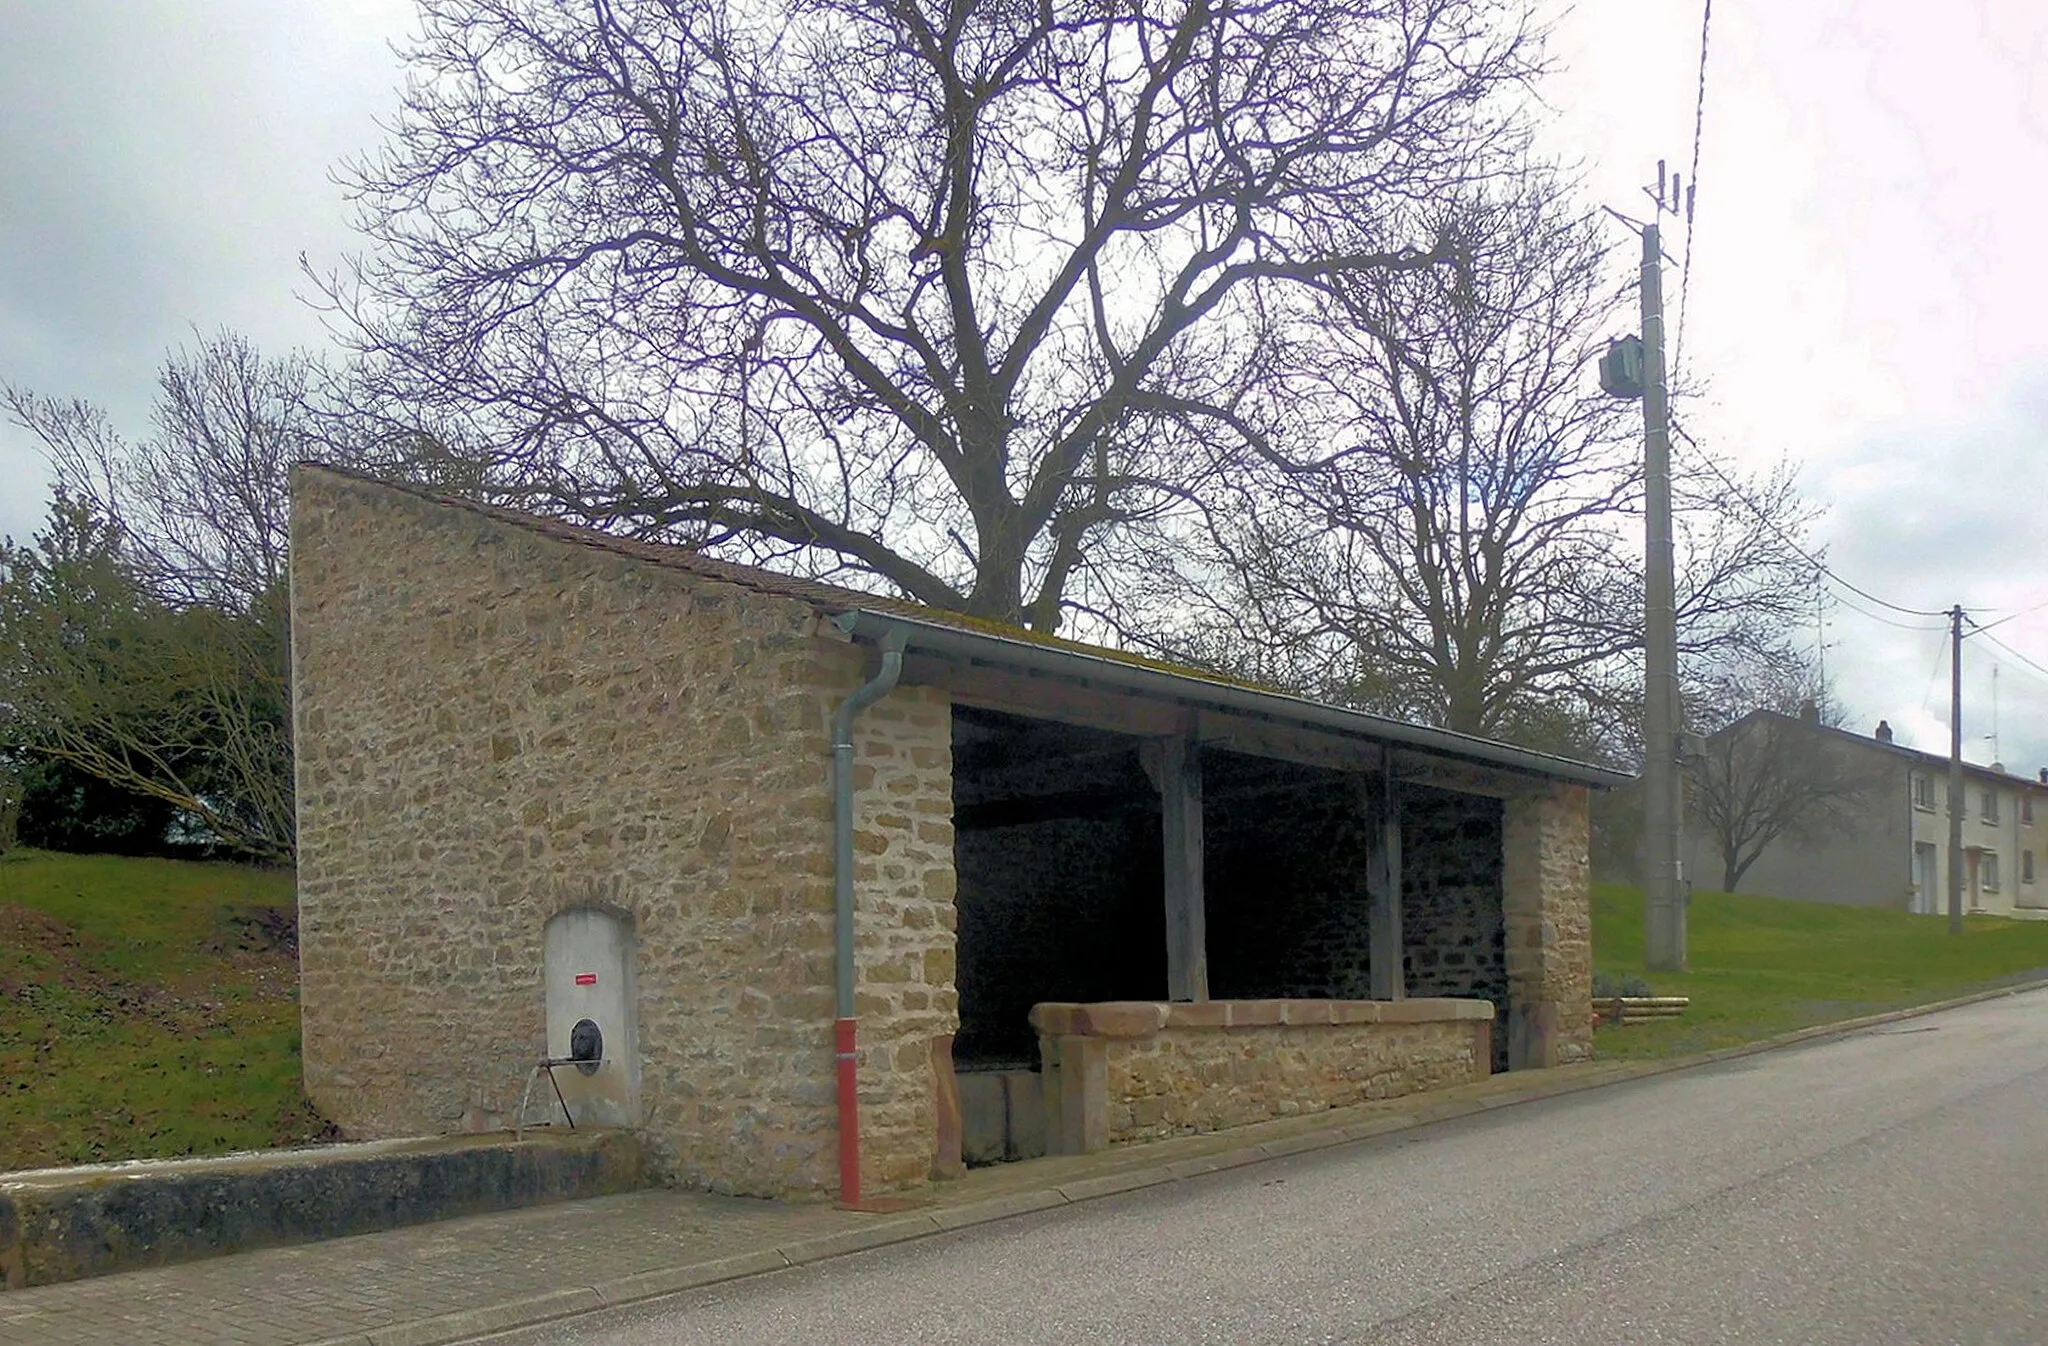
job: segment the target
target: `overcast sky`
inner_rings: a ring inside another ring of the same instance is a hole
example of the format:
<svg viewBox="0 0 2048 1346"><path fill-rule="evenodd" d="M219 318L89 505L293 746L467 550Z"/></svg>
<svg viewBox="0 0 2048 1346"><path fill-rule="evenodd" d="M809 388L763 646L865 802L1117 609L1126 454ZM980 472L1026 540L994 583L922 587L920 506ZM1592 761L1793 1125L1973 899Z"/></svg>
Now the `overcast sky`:
<svg viewBox="0 0 2048 1346"><path fill-rule="evenodd" d="M2021 658L1974 639L1966 650L1966 756L1992 761L1992 668L1997 672L1999 756L2018 772L2048 765L2048 269L2041 237L2048 151L2048 3L2021 0L1719 0L1715 7L1685 351L1686 374L1707 392L1682 412L1695 435L1750 466L1795 459L1837 573L1888 602L1933 611L1961 601ZM155 371L168 348L225 325L276 351L325 342L319 318L300 300L299 254L329 264L353 246L332 164L376 144L402 75L386 44L408 31L411 6L394 0L0 0L0 380L105 406L131 434L145 433ZM1700 16L1695 0L1582 0L1558 21L1558 73L1545 87L1554 149L1583 161L1598 198L1637 214L1660 156L1682 171L1691 156ZM1946 666L1940 621L1891 612L1850 595L1883 622L1837 605L1827 619L1827 666L1856 728L1888 718L1906 744L1947 750ZM0 532L26 537L47 507L47 475L31 442L0 428Z"/></svg>

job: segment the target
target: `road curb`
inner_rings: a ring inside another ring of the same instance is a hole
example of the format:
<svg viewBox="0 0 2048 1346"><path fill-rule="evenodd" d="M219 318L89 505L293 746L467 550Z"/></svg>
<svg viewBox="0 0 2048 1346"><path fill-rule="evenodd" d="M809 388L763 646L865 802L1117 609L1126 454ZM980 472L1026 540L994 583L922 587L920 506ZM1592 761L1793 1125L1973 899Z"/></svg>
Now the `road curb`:
<svg viewBox="0 0 2048 1346"><path fill-rule="evenodd" d="M1803 1028L1758 1041L1670 1059L1615 1063L1614 1070L1595 1076L1530 1079L1528 1087L1512 1093L1469 1099L1431 1099L1411 1114L1377 1117L1265 1140L1205 1155L1136 1166L954 1206L934 1207L853 1230L791 1242L780 1247L632 1275L618 1279L322 1340L309 1346L449 1346L590 1311L645 1302L664 1296L1146 1188L1197 1178L1241 1166L1347 1145L1518 1105L1743 1058L1988 1001L2048 989L2048 977L1937 1002Z"/></svg>

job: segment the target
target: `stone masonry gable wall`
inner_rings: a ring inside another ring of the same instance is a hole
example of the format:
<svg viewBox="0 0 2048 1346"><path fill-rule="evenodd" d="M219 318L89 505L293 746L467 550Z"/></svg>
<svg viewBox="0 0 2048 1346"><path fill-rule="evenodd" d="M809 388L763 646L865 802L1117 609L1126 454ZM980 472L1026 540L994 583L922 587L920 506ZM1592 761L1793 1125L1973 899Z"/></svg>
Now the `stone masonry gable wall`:
<svg viewBox="0 0 2048 1346"><path fill-rule="evenodd" d="M311 470L295 480L292 546L304 1066L309 1094L353 1136L385 1136L507 1126L543 1037L542 934L547 919L570 906L598 905L631 918L636 948L643 1127L657 1167L686 1184L755 1195L829 1190L836 1182L833 1094L830 713L866 674L867 652L818 638L811 607L540 535L458 508ZM905 801L895 812L864 792L861 848L878 866L860 896L877 917L858 932L885 979L913 965L929 976L925 945L951 946L937 914L951 894L929 871L944 867L943 760L919 742L930 694L904 690L874 709L864 749L888 740L921 779L877 772L880 795ZM874 1160L892 1176L931 1081L877 1071L903 1037L946 1027L949 1004L892 990L871 999L861 1083L878 1121Z"/></svg>

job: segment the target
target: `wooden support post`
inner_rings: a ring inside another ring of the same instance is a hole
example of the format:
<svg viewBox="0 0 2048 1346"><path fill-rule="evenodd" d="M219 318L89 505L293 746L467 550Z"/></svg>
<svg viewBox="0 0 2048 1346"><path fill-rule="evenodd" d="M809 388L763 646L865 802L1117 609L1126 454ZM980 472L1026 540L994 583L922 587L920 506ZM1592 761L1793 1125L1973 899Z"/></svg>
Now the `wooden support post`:
<svg viewBox="0 0 2048 1346"><path fill-rule="evenodd" d="M1204 898L1202 781L1199 744L1191 735L1172 737L1161 742L1159 783L1161 791L1164 851L1164 888L1168 966L1168 999L1175 1001L1207 1001L1208 995Z"/></svg>
<svg viewBox="0 0 2048 1346"><path fill-rule="evenodd" d="M1398 786L1389 773L1383 773L1377 789L1367 793L1367 819L1370 839L1366 881L1369 900L1369 978L1371 995L1374 1000L1397 1000L1405 998L1403 961L1401 824Z"/></svg>

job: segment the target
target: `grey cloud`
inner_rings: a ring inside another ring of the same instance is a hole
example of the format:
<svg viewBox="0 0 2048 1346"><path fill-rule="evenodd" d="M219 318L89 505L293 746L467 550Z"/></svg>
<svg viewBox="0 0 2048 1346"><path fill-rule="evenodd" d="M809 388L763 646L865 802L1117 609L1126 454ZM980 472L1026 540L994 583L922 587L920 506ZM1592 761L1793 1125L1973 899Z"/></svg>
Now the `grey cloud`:
<svg viewBox="0 0 2048 1346"><path fill-rule="evenodd" d="M376 144L376 118L393 111L399 72L386 44L410 23L411 6L400 0L67 0L9 7L0 55L0 179L8 185L0 222L0 378L54 396L87 398L107 409L127 434L146 434L156 370L167 350L200 331L231 325L272 350L323 342L319 318L297 299L299 253L329 260L351 245L342 193L328 178L335 161ZM26 536L41 520L48 488L33 444L18 431L0 428L0 533Z"/></svg>
<svg viewBox="0 0 2048 1346"><path fill-rule="evenodd" d="M1996 402L1965 409L1947 423L1916 426L1873 437L1808 470L1808 493L1828 505L1829 562L1840 575L1894 603L1933 610L1961 602L1985 625L2048 600L2048 528L2043 528L2044 483L2048 483L2048 368L2021 373ZM1948 678L1940 630L1903 631L1887 622L1938 628L1942 622L1888 611L1850 595L1846 600L1870 612L1836 611L1830 669L1845 700L1873 721L1879 715L1939 732L1913 746L1945 752ZM1992 760L1992 667L1997 669L1997 751L2008 767L2029 773L2048 762L2048 676L1977 637L1965 645L1965 755L1977 761ZM2048 611L2014 616L1991 633L2026 659L2048 670Z"/></svg>

